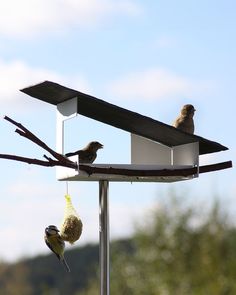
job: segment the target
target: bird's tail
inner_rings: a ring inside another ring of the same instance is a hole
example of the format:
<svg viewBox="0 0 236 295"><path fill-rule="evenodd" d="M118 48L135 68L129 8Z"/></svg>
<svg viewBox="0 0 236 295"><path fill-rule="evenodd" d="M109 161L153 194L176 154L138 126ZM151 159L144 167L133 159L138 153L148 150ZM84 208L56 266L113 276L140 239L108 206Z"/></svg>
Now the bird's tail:
<svg viewBox="0 0 236 295"><path fill-rule="evenodd" d="M70 269L64 257L62 257L61 262L64 266L67 272L70 272Z"/></svg>
<svg viewBox="0 0 236 295"><path fill-rule="evenodd" d="M76 155L76 152L69 152L71 153L66 153L65 156L68 157Z"/></svg>

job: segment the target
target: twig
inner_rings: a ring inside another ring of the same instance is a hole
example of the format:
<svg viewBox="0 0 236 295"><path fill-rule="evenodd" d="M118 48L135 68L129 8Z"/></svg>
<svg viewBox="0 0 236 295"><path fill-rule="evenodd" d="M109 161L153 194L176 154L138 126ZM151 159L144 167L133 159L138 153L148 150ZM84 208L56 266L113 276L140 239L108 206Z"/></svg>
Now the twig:
<svg viewBox="0 0 236 295"><path fill-rule="evenodd" d="M50 161L44 161L42 160L25 157L13 155L4 154L0 154L0 158L5 159L18 161L23 162L30 164L33 164L43 166L52 167L57 166L61 166L76 169L78 168L78 166L75 162L67 163L61 162L57 160L50 159Z"/></svg>
<svg viewBox="0 0 236 295"><path fill-rule="evenodd" d="M21 136L25 137L39 146L50 153L56 160L53 159L45 155L44 156L44 157L47 161L25 157L13 155L4 154L0 154L0 158L4 159L20 161L25 163L38 165L50 167L57 166L61 166L76 169L78 168L78 164L70 160L66 157L64 155L60 154L53 150L24 126L20 123L15 121L9 117L5 115L4 119L8 121L14 125L18 127L15 131L17 133Z"/></svg>
<svg viewBox="0 0 236 295"><path fill-rule="evenodd" d="M38 145L47 151L59 161L67 163L71 162L74 163L71 161L66 157L65 156L58 153L53 150L37 137L24 126L22 124L15 121L7 116L5 116L4 119L8 121L18 127L20 129L16 129L15 132L24 137L30 140Z"/></svg>

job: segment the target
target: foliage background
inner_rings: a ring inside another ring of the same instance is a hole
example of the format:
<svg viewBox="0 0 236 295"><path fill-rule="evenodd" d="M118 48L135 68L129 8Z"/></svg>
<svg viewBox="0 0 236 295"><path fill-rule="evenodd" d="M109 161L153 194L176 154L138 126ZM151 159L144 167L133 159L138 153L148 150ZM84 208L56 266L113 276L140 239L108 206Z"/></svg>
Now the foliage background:
<svg viewBox="0 0 236 295"><path fill-rule="evenodd" d="M145 218L137 221L135 235L129 239L112 242L111 247L111 295L121 294L140 295L146 294L153 295L191 294L196 295L212 294L217 295L236 294L236 228L224 205L216 198L210 207L206 208L201 205L193 207L186 197L181 197L170 191L170 196L156 207L146 213ZM63 268L58 266L58 262L54 256L42 256L12 264L0 263L0 294L44 295L50 294L94 295L99 293L98 254L98 245L87 245L87 246L66 252L72 271L69 275L65 273Z"/></svg>

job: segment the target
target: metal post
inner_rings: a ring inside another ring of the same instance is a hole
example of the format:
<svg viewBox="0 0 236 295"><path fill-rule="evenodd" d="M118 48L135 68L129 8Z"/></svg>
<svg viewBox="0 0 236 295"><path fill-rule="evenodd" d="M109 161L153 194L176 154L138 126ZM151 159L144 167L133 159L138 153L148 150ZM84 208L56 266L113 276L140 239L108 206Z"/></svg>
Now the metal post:
<svg viewBox="0 0 236 295"><path fill-rule="evenodd" d="M110 278L109 271L110 266L109 253L109 209L108 192L109 182L106 180L100 180L99 183L99 229L100 251L100 295L109 295L110 293L109 282Z"/></svg>

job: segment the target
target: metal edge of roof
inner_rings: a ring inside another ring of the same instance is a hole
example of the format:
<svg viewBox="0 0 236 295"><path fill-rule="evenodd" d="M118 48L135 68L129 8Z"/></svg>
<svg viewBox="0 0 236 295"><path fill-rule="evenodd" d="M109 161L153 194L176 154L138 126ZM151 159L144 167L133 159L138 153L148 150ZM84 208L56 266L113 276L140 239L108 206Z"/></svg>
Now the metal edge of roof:
<svg viewBox="0 0 236 295"><path fill-rule="evenodd" d="M157 124L163 128L171 131L172 135L176 134L178 136L182 133L181 139L185 139L178 145L182 144L199 141L199 153L204 154L227 150L228 148L218 143L193 134L189 134L177 129L174 127L159 121L151 118L129 110L125 109L92 96L78 91L61 85L57 83L49 81L45 81L32 86L30 86L20 90L22 92L37 99L42 100L48 103L55 105L75 97L77 96L79 100L80 99L86 100L86 102L95 103L100 106L115 110L118 113L125 113L146 121L153 124ZM114 127L123 129L123 130L134 133L138 135L142 136L169 146L168 142L158 141L158 139L146 135L135 130L130 130L121 127L117 124L113 125ZM109 120L103 120L82 112L81 114L99 121L109 124Z"/></svg>

